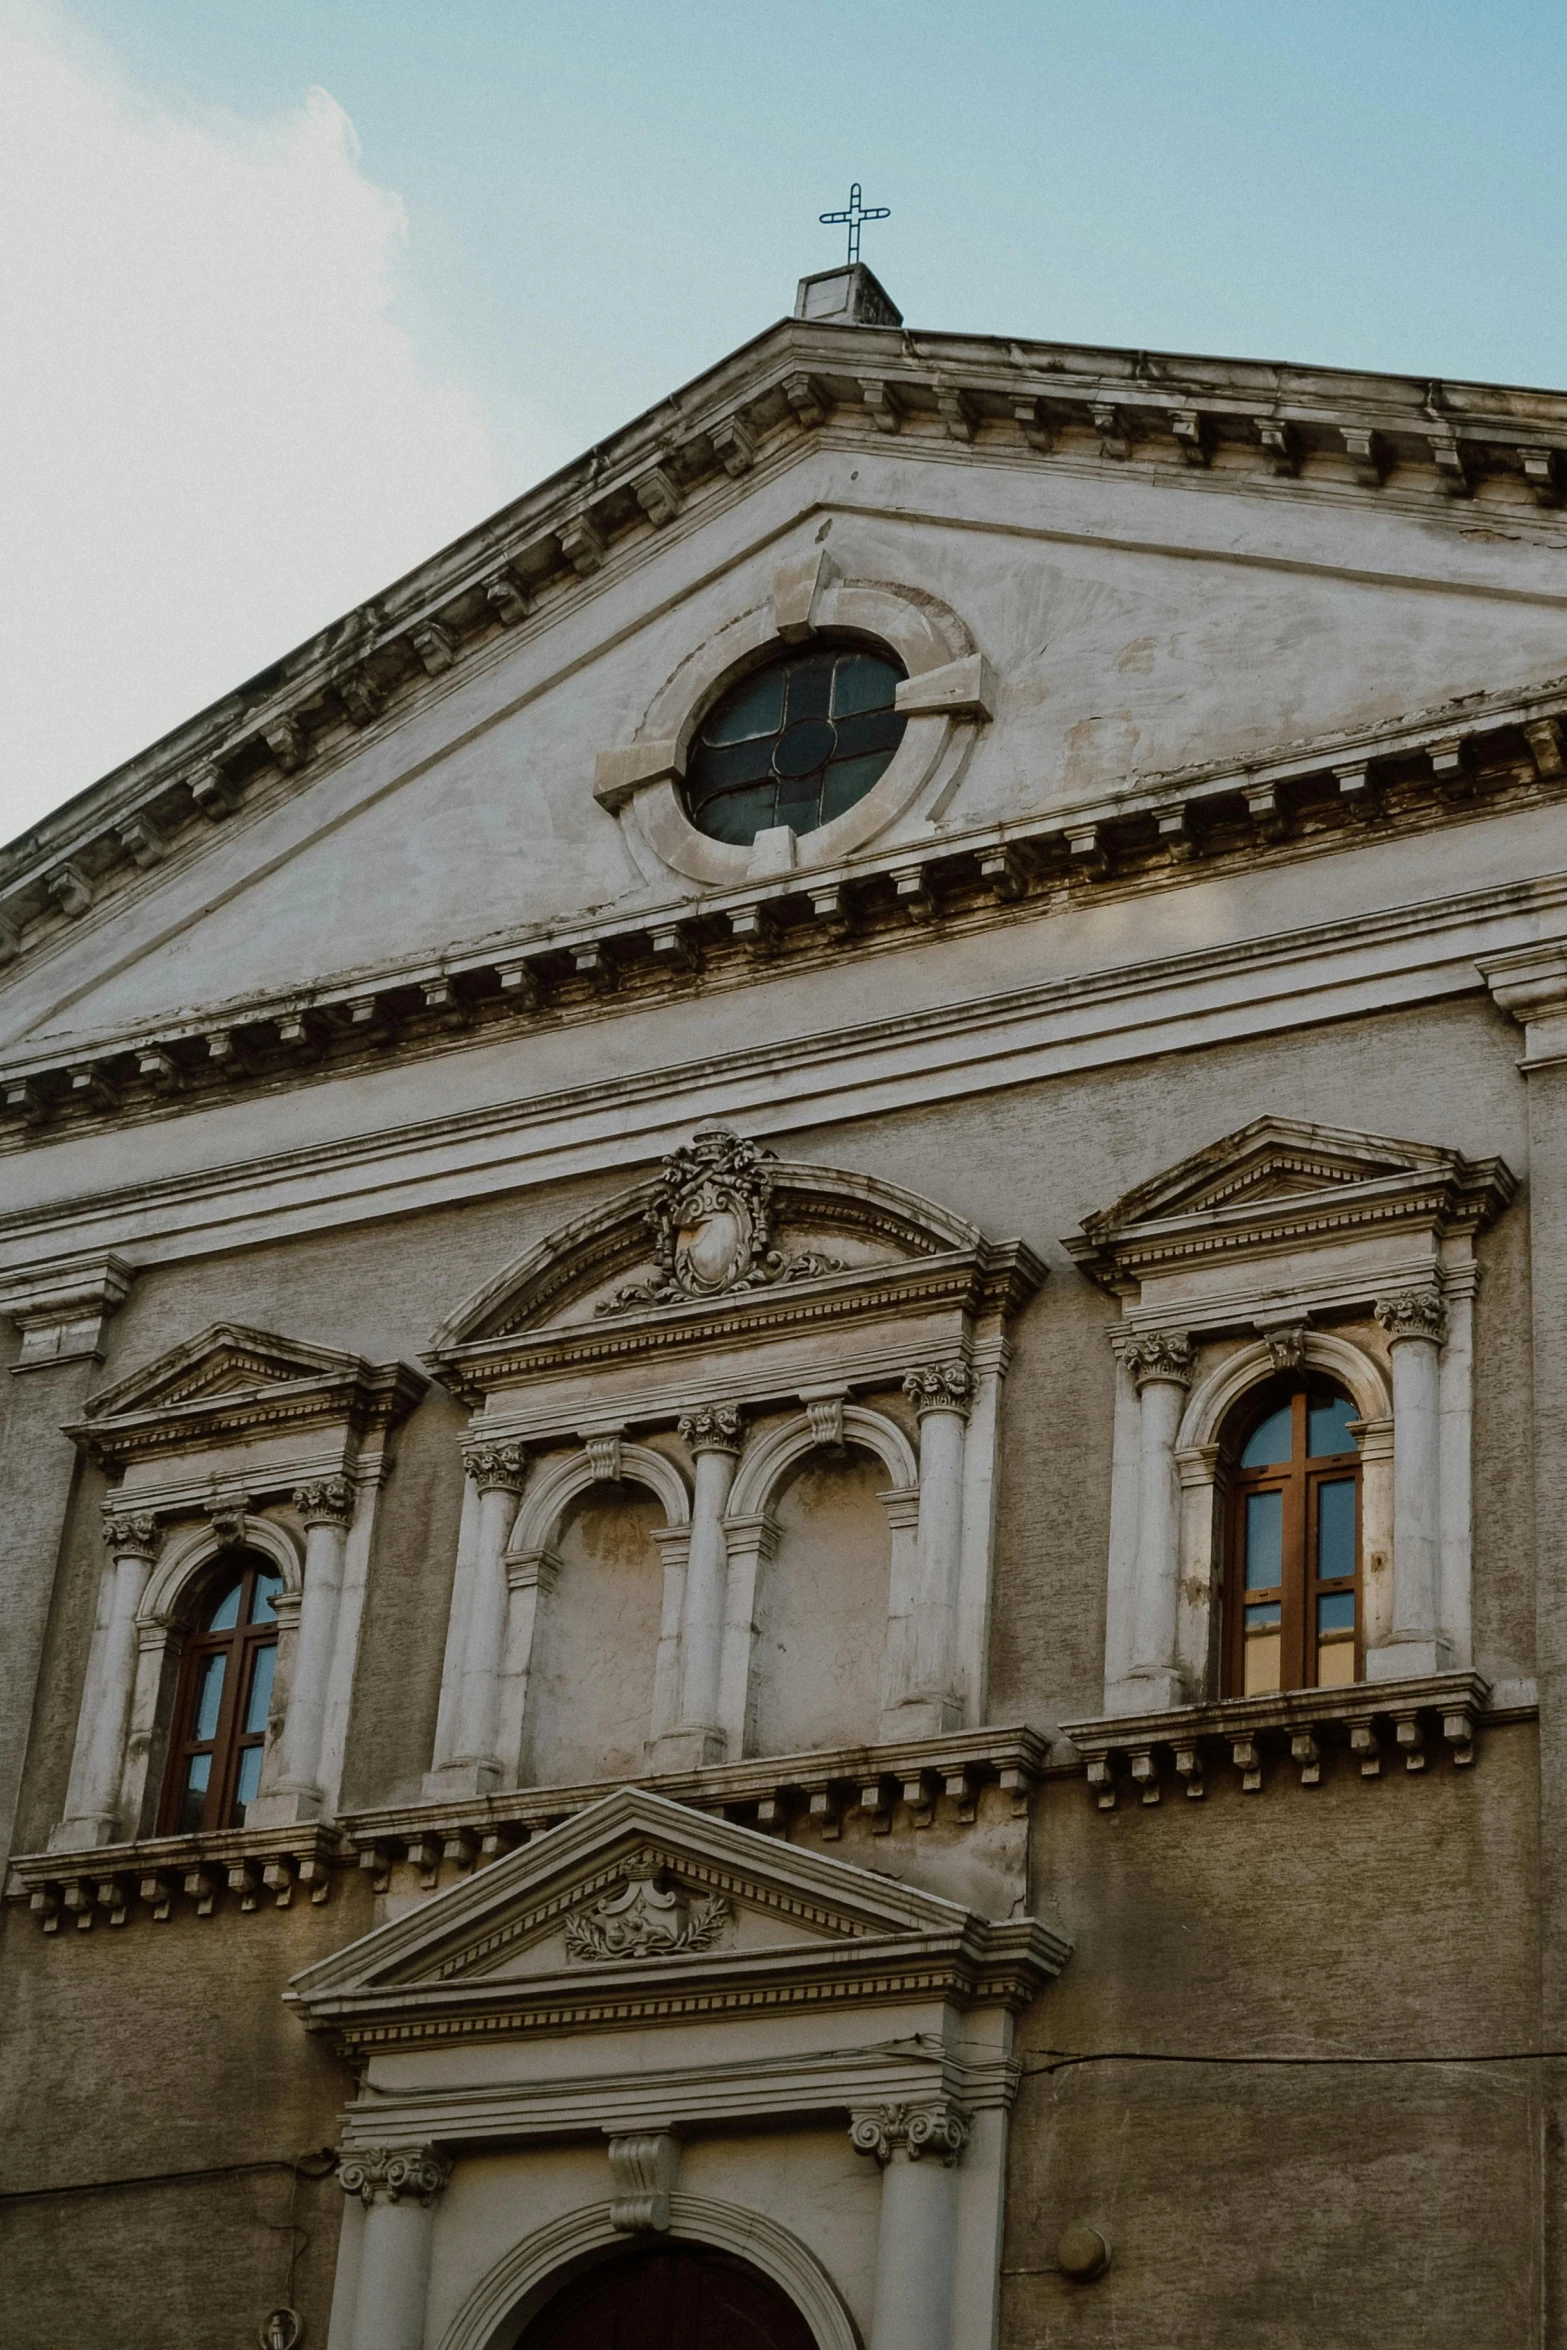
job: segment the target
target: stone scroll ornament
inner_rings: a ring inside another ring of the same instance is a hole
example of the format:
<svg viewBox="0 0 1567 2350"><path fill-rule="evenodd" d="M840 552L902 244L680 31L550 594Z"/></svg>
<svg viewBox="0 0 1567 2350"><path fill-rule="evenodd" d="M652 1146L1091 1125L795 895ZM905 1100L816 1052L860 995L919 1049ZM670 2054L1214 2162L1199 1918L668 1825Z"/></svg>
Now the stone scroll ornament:
<svg viewBox="0 0 1567 2350"><path fill-rule="evenodd" d="M730 1918L730 1905L722 1895L689 1897L680 1887L664 1882L657 1873L631 1875L617 1890L569 1916L564 1934L569 1959L602 1962L697 1952L710 1947Z"/></svg>
<svg viewBox="0 0 1567 2350"><path fill-rule="evenodd" d="M729 1293L843 1270L838 1260L812 1250L787 1259L773 1243L771 1203L776 1155L720 1126L698 1128L690 1145L682 1145L664 1159L645 1218L653 1236L653 1277L626 1285L598 1305L601 1314L715 1298Z"/></svg>

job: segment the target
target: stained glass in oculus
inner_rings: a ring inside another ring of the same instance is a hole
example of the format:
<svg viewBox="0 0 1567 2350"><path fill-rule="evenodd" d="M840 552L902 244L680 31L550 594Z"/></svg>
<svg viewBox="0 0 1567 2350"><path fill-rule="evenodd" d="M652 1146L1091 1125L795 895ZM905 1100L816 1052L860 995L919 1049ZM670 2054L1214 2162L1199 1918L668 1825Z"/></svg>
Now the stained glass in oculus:
<svg viewBox="0 0 1567 2350"><path fill-rule="evenodd" d="M747 846L762 832L785 824L801 835L828 823L865 797L885 770L901 740L907 720L893 708L896 689L906 673L890 655L819 642L776 661L729 690L704 720L688 755L685 788L686 809L698 829L720 841Z"/></svg>

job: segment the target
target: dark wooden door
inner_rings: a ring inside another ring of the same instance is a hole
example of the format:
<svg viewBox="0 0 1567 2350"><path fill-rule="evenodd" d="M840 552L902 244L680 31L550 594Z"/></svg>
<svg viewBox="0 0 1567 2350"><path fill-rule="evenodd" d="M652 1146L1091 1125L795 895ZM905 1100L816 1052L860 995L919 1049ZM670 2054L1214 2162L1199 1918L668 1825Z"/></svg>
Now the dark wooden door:
<svg viewBox="0 0 1567 2350"><path fill-rule="evenodd" d="M749 2265L726 2254L664 2244L654 2251L611 2257L563 2289L532 2322L521 2338L518 2350L816 2350L814 2338L796 2309L771 2281Z"/></svg>

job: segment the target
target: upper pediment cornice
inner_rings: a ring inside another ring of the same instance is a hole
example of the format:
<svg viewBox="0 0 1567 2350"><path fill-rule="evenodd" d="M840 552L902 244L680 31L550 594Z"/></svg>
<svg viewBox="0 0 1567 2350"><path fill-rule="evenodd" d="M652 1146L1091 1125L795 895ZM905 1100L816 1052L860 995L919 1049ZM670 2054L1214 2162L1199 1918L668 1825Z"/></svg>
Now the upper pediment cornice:
<svg viewBox="0 0 1567 2350"><path fill-rule="evenodd" d="M1556 509L1567 485L1567 394L1200 357L788 320L778 324L50 815L0 854L0 964L45 944L168 857L198 854L210 831L246 804L262 808L305 788L373 730L395 724L464 663L554 617L673 525L695 522L752 470L786 462L816 435L895 436L951 455L1139 471L1161 468L1236 489L1373 496L1442 510L1451 498Z"/></svg>
<svg viewBox="0 0 1567 2350"><path fill-rule="evenodd" d="M946 831L925 845L872 846L835 864L700 897L608 908L592 917L455 942L444 952L324 975L306 987L206 1003L198 1011L14 1049L0 1070L0 1149L87 1125L154 1117L227 1099L237 1090L273 1091L383 1063L390 1054L421 1057L519 1032L606 1017L693 992L753 984L771 976L1069 909L1547 804L1567 798L1567 677L1522 692L1474 693L1388 721L1267 748L1242 767L1215 762L1131 778L1109 791L994 824Z"/></svg>

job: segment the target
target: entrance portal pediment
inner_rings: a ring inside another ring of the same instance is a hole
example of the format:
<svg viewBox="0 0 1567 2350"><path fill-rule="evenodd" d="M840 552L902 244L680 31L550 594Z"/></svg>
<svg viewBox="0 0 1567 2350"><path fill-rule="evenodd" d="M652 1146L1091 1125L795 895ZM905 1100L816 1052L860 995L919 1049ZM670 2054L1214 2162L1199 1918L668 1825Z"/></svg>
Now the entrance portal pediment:
<svg viewBox="0 0 1567 2350"><path fill-rule="evenodd" d="M670 2020L702 2014L936 1994L958 2003L1020 2007L1060 1969L1070 1950L1064 1938L1034 1920L991 1921L915 1887L628 1787L298 1976L288 1995L307 2023L358 2047Z"/></svg>

